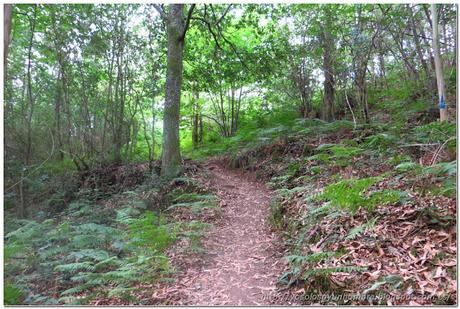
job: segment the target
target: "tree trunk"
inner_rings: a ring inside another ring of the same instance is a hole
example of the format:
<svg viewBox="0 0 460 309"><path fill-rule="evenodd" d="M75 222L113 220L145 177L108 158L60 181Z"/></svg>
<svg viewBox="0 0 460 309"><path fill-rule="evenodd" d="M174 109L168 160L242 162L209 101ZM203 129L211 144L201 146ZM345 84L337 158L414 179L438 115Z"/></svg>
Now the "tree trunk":
<svg viewBox="0 0 460 309"><path fill-rule="evenodd" d="M199 132L198 141L201 143L203 140L203 118L201 113L200 111L199 120Z"/></svg>
<svg viewBox="0 0 460 309"><path fill-rule="evenodd" d="M417 28L416 26L414 14L410 5L407 6L407 7L410 17L410 22L412 30L413 38L419 60L425 73L427 79L429 80L430 76L427 62L425 61L418 33L417 32Z"/></svg>
<svg viewBox="0 0 460 309"><path fill-rule="evenodd" d="M64 154L62 150L63 144L62 146L61 129L61 101L62 97L61 84L62 84L61 77L61 72L59 71L57 80L56 85L55 108L55 125L54 123L55 130L54 135L57 142L58 156L58 160L61 161L64 159Z"/></svg>
<svg viewBox="0 0 460 309"><path fill-rule="evenodd" d="M357 52L354 60L355 64L352 66L355 67L355 81L357 88L357 96L358 102L361 107L363 111L363 115L366 123L370 123L369 108L367 98L367 91L366 78L367 68L371 53L372 45L369 45L367 50ZM357 8L358 9L357 28L359 33L363 33L363 28L364 26L362 20L362 8L359 4Z"/></svg>
<svg viewBox="0 0 460 309"><path fill-rule="evenodd" d="M200 109L198 103L199 105L198 99L199 101L199 95L197 91L194 91L193 96L192 117L192 138L193 146L196 147L199 142L199 125Z"/></svg>
<svg viewBox="0 0 460 309"><path fill-rule="evenodd" d="M32 51L33 41L35 32L37 9L34 5L34 14L33 19L30 19L30 36L28 50L27 75L27 85L28 109L27 122L27 139L26 154L25 161L26 165L30 164L32 152L32 120L34 108L34 100L32 92L32 77L31 73L32 65Z"/></svg>
<svg viewBox="0 0 460 309"><path fill-rule="evenodd" d="M183 60L184 39L182 35L185 29L185 24L183 10L184 4L170 4L169 9L168 16L166 21L167 25L168 51L167 52L167 72L165 96L163 131L163 146L161 174L168 178L177 176L181 170L181 160L179 135L180 99L182 82Z"/></svg>
<svg viewBox="0 0 460 309"><path fill-rule="evenodd" d="M117 68L117 74L115 92L115 105L114 114L115 120L113 124L114 128L113 133L113 141L114 163L119 164L122 162L121 150L122 146L123 123L124 105L124 91L123 82L124 78L123 69L123 48L124 50L123 42L123 38L119 38L119 44L116 58ZM120 35L123 36L123 34Z"/></svg>
<svg viewBox="0 0 460 309"><path fill-rule="evenodd" d="M11 36L12 8L12 4L4 4L4 79L5 83L7 79L7 61L9 45L11 41Z"/></svg>
<svg viewBox="0 0 460 309"><path fill-rule="evenodd" d="M434 55L436 74L438 93L439 101L439 105L438 105L440 112L440 121L443 122L447 120L447 108L445 90L445 85L444 81L442 64L441 59L439 44L439 37L438 22L436 6L435 4L431 4L432 21L433 39L433 45Z"/></svg>
<svg viewBox="0 0 460 309"><path fill-rule="evenodd" d="M324 83L324 102L323 119L327 121L332 121L334 118L334 87L333 64L333 54L334 44L331 33L332 16L330 11L327 8L325 11L325 22L323 36L323 46L324 50L323 59Z"/></svg>
<svg viewBox="0 0 460 309"><path fill-rule="evenodd" d="M378 42L377 40L378 50L378 54L379 66L381 86L386 88L387 90L388 88L388 84L386 79L385 60L384 50L382 44L382 37L379 37Z"/></svg>
<svg viewBox="0 0 460 309"><path fill-rule="evenodd" d="M365 122L368 123L370 122L369 109L367 99L367 90L366 79L366 75L367 61L363 70L362 68L357 76L356 82L358 90L357 95L359 104L363 110L363 114Z"/></svg>

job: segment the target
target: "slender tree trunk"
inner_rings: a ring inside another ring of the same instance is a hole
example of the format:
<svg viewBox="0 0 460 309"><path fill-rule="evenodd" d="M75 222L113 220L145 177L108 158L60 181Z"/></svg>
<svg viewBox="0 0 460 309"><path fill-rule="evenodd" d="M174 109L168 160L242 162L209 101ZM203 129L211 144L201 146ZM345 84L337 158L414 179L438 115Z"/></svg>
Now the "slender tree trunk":
<svg viewBox="0 0 460 309"><path fill-rule="evenodd" d="M199 139L198 139L200 143L203 141L203 118L201 113L200 111L199 120Z"/></svg>
<svg viewBox="0 0 460 309"><path fill-rule="evenodd" d="M61 72L59 71L57 80L56 85L55 108L55 118L54 116L55 124L54 123L55 130L54 135L57 142L58 156L58 160L62 161L64 158L64 154L62 150L61 126L61 104L62 98L61 83L62 85L61 76Z"/></svg>
<svg viewBox="0 0 460 309"><path fill-rule="evenodd" d="M439 37L438 22L436 6L435 4L431 4L432 21L433 39L433 44L434 56L436 72L437 85L438 89L439 105L438 106L440 110L440 121L443 122L447 120L447 108L445 90L445 85L444 81L442 64L440 52L439 41Z"/></svg>
<svg viewBox="0 0 460 309"><path fill-rule="evenodd" d="M22 169L20 177L19 190L19 205L18 214L20 218L24 218L25 217L25 213L24 190L24 169Z"/></svg>
<svg viewBox="0 0 460 309"><path fill-rule="evenodd" d="M358 91L357 93L359 105L362 107L363 113L364 118L366 123L370 123L369 109L367 99L367 91L366 78L366 74L367 60L366 63L365 67L361 69L357 75L356 83L357 85Z"/></svg>
<svg viewBox="0 0 460 309"><path fill-rule="evenodd" d="M115 91L115 107L114 114L115 120L113 124L114 128L113 133L113 142L114 162L119 165L122 161L121 151L122 145L122 138L123 116L123 108L124 104L123 99L124 94L123 85L123 43L119 42L117 54L117 75ZM120 38L119 41L123 41Z"/></svg>
<svg viewBox="0 0 460 309"><path fill-rule="evenodd" d="M12 10L12 4L4 4L4 62L4 69L3 67L4 73L3 78L4 102L5 114L4 119L8 119L10 112L8 111L13 109L12 104L8 103L7 96L7 61L8 55L9 45L11 41L11 24L12 18L11 14ZM7 147L4 147L4 155L5 161L8 157ZM5 145L5 138L4 143Z"/></svg>
<svg viewBox="0 0 460 309"><path fill-rule="evenodd" d="M4 80L6 85L7 75L7 59L8 55L9 45L11 41L11 33L12 11L12 4L4 4Z"/></svg>
<svg viewBox="0 0 460 309"><path fill-rule="evenodd" d="M230 100L231 110L231 114L230 135L232 135L234 134L236 130L235 129L235 92L233 84L231 87L231 95Z"/></svg>
<svg viewBox="0 0 460 309"><path fill-rule="evenodd" d="M323 57L324 84L324 102L323 119L327 121L332 121L334 118L334 113L333 109L334 105L334 93L333 58L333 53L334 45L333 39L331 34L331 30L332 18L331 13L326 7L325 12L325 24L323 30L323 36L322 34L324 52Z"/></svg>
<svg viewBox="0 0 460 309"><path fill-rule="evenodd" d="M32 150L32 120L34 109L34 100L32 92L32 79L31 75L32 61L32 49L34 36L35 32L36 20L37 9L35 4L34 9L34 15L30 22L30 30L31 32L29 41L28 52L27 77L27 94L28 100L27 131L27 140L26 157L25 161L26 165L30 165Z"/></svg>
<svg viewBox="0 0 460 309"><path fill-rule="evenodd" d="M240 89L240 91L236 104L235 124L234 131L236 133L238 129L239 119L241 104L243 88L242 86Z"/></svg>
<svg viewBox="0 0 460 309"><path fill-rule="evenodd" d="M385 57L382 44L382 39L381 36L378 40L378 50L379 68L380 74L381 86L384 86L387 90L388 88L388 84L386 78L385 61Z"/></svg>
<svg viewBox="0 0 460 309"><path fill-rule="evenodd" d="M192 119L192 141L195 148L199 142L199 121L200 109L198 99L199 101L199 93L195 90L193 94Z"/></svg>
<svg viewBox="0 0 460 309"><path fill-rule="evenodd" d="M458 42L457 38L458 28L458 4L456 8L457 13L455 19L455 23L453 27L453 31L454 49L454 55L453 60L452 67L457 67L457 60ZM457 80L457 79L458 78L454 79ZM457 74L457 72L455 73ZM459 75L455 75L457 76Z"/></svg>
<svg viewBox="0 0 460 309"><path fill-rule="evenodd" d="M442 40L444 43L443 51L445 55L446 54L449 52L448 47L447 27L446 16L446 10L445 5L441 4L441 10L442 28Z"/></svg>
<svg viewBox="0 0 460 309"><path fill-rule="evenodd" d="M152 137L152 163L155 157L155 127L156 117L155 104L155 100L153 95L152 102L152 128L151 133Z"/></svg>
<svg viewBox="0 0 460 309"><path fill-rule="evenodd" d="M425 61L422 49L420 42L419 35L417 32L417 28L416 26L414 14L412 9L410 5L406 5L410 16L410 23L412 31L414 43L419 60L425 73L427 79L429 80L430 76L427 62Z"/></svg>
<svg viewBox="0 0 460 309"><path fill-rule="evenodd" d="M177 176L181 171L181 160L179 135L180 101L182 82L183 60L184 39L182 35L185 29L184 12L183 14L184 4L170 4L167 20L167 34L168 40L167 63L167 72L165 96L163 131L163 146L161 174L168 178Z"/></svg>
<svg viewBox="0 0 460 309"><path fill-rule="evenodd" d="M109 111L111 106L113 106L113 72L115 57L115 53L113 50L111 54L107 56L108 72L107 70L108 77L107 100L107 102L104 113L104 121L102 135L101 148L101 152L103 152L104 154L105 148L106 136L107 128L109 120Z"/></svg>

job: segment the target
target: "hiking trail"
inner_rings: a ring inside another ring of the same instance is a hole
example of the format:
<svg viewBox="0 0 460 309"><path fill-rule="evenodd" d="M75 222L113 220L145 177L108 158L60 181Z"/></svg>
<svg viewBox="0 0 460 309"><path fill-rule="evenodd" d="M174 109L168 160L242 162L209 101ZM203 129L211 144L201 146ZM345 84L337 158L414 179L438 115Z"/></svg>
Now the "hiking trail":
<svg viewBox="0 0 460 309"><path fill-rule="evenodd" d="M252 179L245 173L228 169L217 163L211 161L205 166L210 176L207 180L209 187L214 188L220 204L220 215L213 227L203 238L202 242L205 250L200 265L186 269L178 282L182 293L180 303L190 305L266 305L271 303L267 296L276 293L276 282L283 269L281 242L278 235L271 229L268 223L269 207L271 192L261 183Z"/></svg>

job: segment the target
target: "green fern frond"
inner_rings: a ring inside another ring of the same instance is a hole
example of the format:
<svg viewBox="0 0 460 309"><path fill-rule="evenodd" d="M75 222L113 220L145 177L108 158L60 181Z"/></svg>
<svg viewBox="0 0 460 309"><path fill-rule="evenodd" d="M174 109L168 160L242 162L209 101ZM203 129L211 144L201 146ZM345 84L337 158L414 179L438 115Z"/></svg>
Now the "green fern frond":
<svg viewBox="0 0 460 309"><path fill-rule="evenodd" d="M190 209L194 214L198 213L205 208L213 208L217 206L213 203L208 202L210 201L197 201L195 202L187 202L174 204L168 207L167 210L170 210L181 207L190 208Z"/></svg>
<svg viewBox="0 0 460 309"><path fill-rule="evenodd" d="M340 208L349 210L350 212L355 213L360 207L364 207L371 211L376 202L368 198L364 195L365 190L383 179L380 177L369 177L371 178L357 179L347 179L327 186L322 194L316 197L319 199L324 199L330 201L334 205Z"/></svg>
<svg viewBox="0 0 460 309"><path fill-rule="evenodd" d="M56 266L55 269L56 271L72 273L75 273L79 271L93 271L95 268L92 262L82 262L80 263L76 263L64 264Z"/></svg>
<svg viewBox="0 0 460 309"><path fill-rule="evenodd" d="M77 261L83 260L87 259L97 261L101 261L109 259L109 254L108 252L104 250L92 249L82 249L82 250L71 252L69 255L69 257L73 258Z"/></svg>
<svg viewBox="0 0 460 309"><path fill-rule="evenodd" d="M374 217L374 218L368 221L367 223L357 226L350 230L350 231L345 239L348 240L352 240L365 231L367 231L372 230L375 226L376 222L378 219L378 217Z"/></svg>
<svg viewBox="0 0 460 309"><path fill-rule="evenodd" d="M305 256L295 255L290 255L286 257L287 262L291 264L294 264L302 266L306 264L315 264L334 256L338 255L337 254L336 252L319 252L317 253L313 253L309 255Z"/></svg>
<svg viewBox="0 0 460 309"><path fill-rule="evenodd" d="M94 266L96 270L100 270L102 268L110 266L120 266L124 265L123 261L122 261L115 256L113 256L101 261L94 265Z"/></svg>
<svg viewBox="0 0 460 309"><path fill-rule="evenodd" d="M59 295L64 296L80 293L83 292L95 286L96 285L86 283L84 284L78 285L68 289L64 291Z"/></svg>
<svg viewBox="0 0 460 309"><path fill-rule="evenodd" d="M348 273L365 271L368 267L347 266L342 266L338 267L334 267L318 268L313 268L306 271L302 274L302 279L306 280L312 277L321 276L326 276L333 273Z"/></svg>
<svg viewBox="0 0 460 309"><path fill-rule="evenodd" d="M184 193L172 199L173 202L185 202L204 201L213 201L213 202L217 200L217 197L214 195L208 194L188 193Z"/></svg>

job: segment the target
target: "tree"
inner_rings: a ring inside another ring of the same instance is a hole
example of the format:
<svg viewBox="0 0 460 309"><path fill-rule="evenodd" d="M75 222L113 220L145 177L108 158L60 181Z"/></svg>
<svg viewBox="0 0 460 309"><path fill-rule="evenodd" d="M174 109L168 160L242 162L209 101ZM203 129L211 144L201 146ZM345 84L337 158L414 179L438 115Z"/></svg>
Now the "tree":
<svg viewBox="0 0 460 309"><path fill-rule="evenodd" d="M440 121L443 122L447 120L447 109L445 89L445 84L444 80L442 63L441 59L439 43L439 29L437 11L435 4L431 4L432 25L433 37L433 42L434 58L436 74L437 86L438 90L439 104L438 106L440 111Z"/></svg>
<svg viewBox="0 0 460 309"><path fill-rule="evenodd" d="M332 121L334 118L334 69L333 65L334 53L334 42L332 36L332 12L329 4L324 7L324 22L322 35L323 47L323 60L324 82L324 100L323 119L327 121Z"/></svg>
<svg viewBox="0 0 460 309"><path fill-rule="evenodd" d="M179 132L180 100L182 83L184 43L186 34L195 5L191 5L186 18L184 15L184 4L170 4L167 16L163 10L157 6L155 6L166 22L167 36L168 45L167 46L167 69L164 112L163 127L163 150L162 157L161 174L167 178L177 176L181 170L181 162Z"/></svg>
<svg viewBox="0 0 460 309"><path fill-rule="evenodd" d="M12 10L12 4L4 4L4 63L4 80L6 80L7 68L7 62L9 45L11 40L11 32Z"/></svg>
<svg viewBox="0 0 460 309"><path fill-rule="evenodd" d="M30 36L27 55L27 104L27 113L26 117L27 129L27 135L25 164L29 165L31 161L32 151L32 125L34 110L35 100L34 95L32 92L32 49L33 45L36 26L37 14L37 7L38 6L34 5L33 15L31 18L28 14L27 16L29 20L30 28Z"/></svg>

